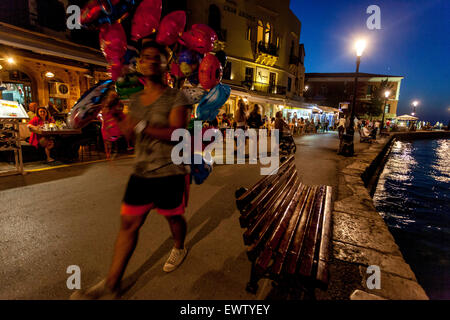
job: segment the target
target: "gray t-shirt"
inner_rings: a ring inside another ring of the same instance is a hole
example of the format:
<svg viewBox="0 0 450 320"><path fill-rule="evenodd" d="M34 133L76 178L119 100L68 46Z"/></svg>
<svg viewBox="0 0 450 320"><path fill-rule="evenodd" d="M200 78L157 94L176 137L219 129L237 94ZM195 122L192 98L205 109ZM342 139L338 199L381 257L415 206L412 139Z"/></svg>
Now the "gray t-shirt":
<svg viewBox="0 0 450 320"><path fill-rule="evenodd" d="M136 137L136 161L134 174L146 178L151 178L190 174L190 169L189 165L175 165L171 159L171 153L173 148L178 142L165 141L154 138L144 134L141 134ZM130 116L138 120L147 120L150 127L163 128L169 126L169 115L172 109L176 107L190 105L184 94L179 89L166 88L162 95L150 105L143 105L140 98L143 92L135 94L131 97L129 112Z"/></svg>

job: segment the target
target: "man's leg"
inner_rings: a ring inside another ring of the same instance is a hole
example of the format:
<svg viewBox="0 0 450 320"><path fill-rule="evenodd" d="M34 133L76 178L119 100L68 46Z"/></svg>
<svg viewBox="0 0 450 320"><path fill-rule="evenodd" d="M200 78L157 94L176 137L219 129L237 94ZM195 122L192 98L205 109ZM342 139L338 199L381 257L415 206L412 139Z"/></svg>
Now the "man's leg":
<svg viewBox="0 0 450 320"><path fill-rule="evenodd" d="M171 232L174 239L174 247L177 249L184 249L184 243L186 235L187 229L187 224L185 219L184 216L180 215L175 215L177 216L166 217L167 221L168 221Z"/></svg>
<svg viewBox="0 0 450 320"><path fill-rule="evenodd" d="M121 224L118 236L116 241L112 263L106 280L106 284L109 289L114 290L118 289L125 270L129 260L133 253L137 243L139 230L145 221L148 213L141 215L121 215Z"/></svg>

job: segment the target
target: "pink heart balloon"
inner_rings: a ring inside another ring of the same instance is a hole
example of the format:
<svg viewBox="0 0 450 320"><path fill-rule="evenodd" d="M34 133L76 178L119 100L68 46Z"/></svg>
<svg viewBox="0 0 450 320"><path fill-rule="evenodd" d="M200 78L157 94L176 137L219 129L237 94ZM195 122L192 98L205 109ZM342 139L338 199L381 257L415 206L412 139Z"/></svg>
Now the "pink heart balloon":
<svg viewBox="0 0 450 320"><path fill-rule="evenodd" d="M125 32L121 24L117 22L111 25L107 24L101 28L99 37L100 41L100 47L108 62L115 61L122 59L126 52L127 48L127 40Z"/></svg>
<svg viewBox="0 0 450 320"><path fill-rule="evenodd" d="M161 16L162 6L162 0L143 0L137 9L132 22L132 29L131 33L133 41L136 41L149 35L153 33L157 30Z"/></svg>
<svg viewBox="0 0 450 320"><path fill-rule="evenodd" d="M183 11L174 11L165 16L162 20L160 24L159 29L156 40L159 43L168 46L172 45L176 42L183 32L186 24L186 13Z"/></svg>

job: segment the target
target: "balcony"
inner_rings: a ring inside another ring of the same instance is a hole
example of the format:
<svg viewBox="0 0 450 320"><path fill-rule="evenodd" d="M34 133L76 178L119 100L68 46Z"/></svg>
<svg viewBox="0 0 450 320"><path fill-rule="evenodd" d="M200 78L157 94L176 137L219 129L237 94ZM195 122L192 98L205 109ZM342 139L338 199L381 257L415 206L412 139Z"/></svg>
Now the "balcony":
<svg viewBox="0 0 450 320"><path fill-rule="evenodd" d="M255 63L271 66L275 65L278 59L278 49L275 45L271 44L268 44L262 41L260 41L257 46L256 59Z"/></svg>
<svg viewBox="0 0 450 320"><path fill-rule="evenodd" d="M273 85L265 83L256 82L250 81L242 81L241 85L246 88L250 90L262 93L269 94L286 95L286 88L285 86Z"/></svg>

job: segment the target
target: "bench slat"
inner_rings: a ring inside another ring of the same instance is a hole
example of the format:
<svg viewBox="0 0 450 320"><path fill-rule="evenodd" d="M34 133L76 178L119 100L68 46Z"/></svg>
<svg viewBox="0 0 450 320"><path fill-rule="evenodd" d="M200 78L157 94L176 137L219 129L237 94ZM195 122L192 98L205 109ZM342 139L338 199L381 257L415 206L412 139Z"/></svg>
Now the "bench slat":
<svg viewBox="0 0 450 320"><path fill-rule="evenodd" d="M283 201L289 193L290 188L289 186L297 179L297 175L294 175L290 177L289 176L288 180L281 191L280 195L276 201L261 214L257 217L254 223L248 228L244 234L244 244L249 245L256 239L261 240L261 236L264 235L268 228L267 223L268 221L272 221L272 219L280 209L280 205L285 202Z"/></svg>
<svg viewBox="0 0 450 320"><path fill-rule="evenodd" d="M266 210L277 198L283 189L286 180L291 176L296 174L295 164L292 165L282 176L275 180L273 184L269 185L267 189L263 190L257 199L251 205L248 210L241 211L241 216L239 219L242 228L244 228L252 224L252 220L254 220L256 216L260 214L260 211Z"/></svg>
<svg viewBox="0 0 450 320"><path fill-rule="evenodd" d="M295 233L292 245L289 249L287 255L284 269L290 274L294 274L295 272L298 259L302 245L306 230L307 225L309 221L311 211L313 207L313 203L315 198L317 187L312 187L307 197L306 202L305 208Z"/></svg>
<svg viewBox="0 0 450 320"><path fill-rule="evenodd" d="M293 163L294 157L292 156L286 161L277 169L279 171L274 175L273 172L265 177L255 184L252 188L248 190L238 198L236 200L237 207L240 211L247 206L254 198L258 194L265 188L267 184L271 181L276 179L282 173Z"/></svg>
<svg viewBox="0 0 450 320"><path fill-rule="evenodd" d="M326 193L324 209L323 218L321 239L320 244L319 255L319 259L317 269L317 275L316 277L321 287L326 287L329 281L328 264L329 255L331 240L331 203L332 189L329 185L326 188Z"/></svg>
<svg viewBox="0 0 450 320"><path fill-rule="evenodd" d="M289 201L288 205L282 214L280 219L265 246L263 251L260 255L256 262L256 267L265 272L270 261L274 253L277 249L280 242L287 229L293 213L295 209L303 189L303 185L298 181L291 189L290 193L294 193L293 194L292 200Z"/></svg>
<svg viewBox="0 0 450 320"><path fill-rule="evenodd" d="M284 235L280 245L276 253L275 261L271 269L271 272L278 276L280 275L287 255L288 249L291 244L294 237L294 232L297 227L306 205L306 201L305 201L308 196L310 191L310 187L303 185L302 192L293 214L293 215L289 222L289 225Z"/></svg>
<svg viewBox="0 0 450 320"><path fill-rule="evenodd" d="M304 242L303 243L302 249L300 257L300 265L298 270L298 274L305 277L310 277L313 275L314 263L314 257L316 253L319 254L317 249L319 242L321 222L324 199L325 187L321 185L318 189L314 203L312 214Z"/></svg>

